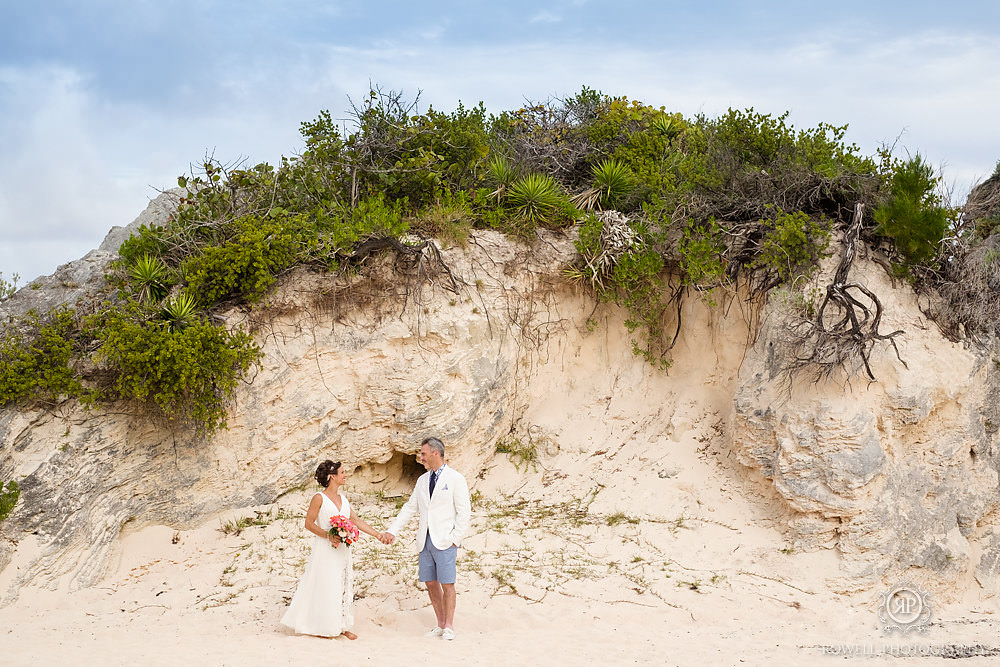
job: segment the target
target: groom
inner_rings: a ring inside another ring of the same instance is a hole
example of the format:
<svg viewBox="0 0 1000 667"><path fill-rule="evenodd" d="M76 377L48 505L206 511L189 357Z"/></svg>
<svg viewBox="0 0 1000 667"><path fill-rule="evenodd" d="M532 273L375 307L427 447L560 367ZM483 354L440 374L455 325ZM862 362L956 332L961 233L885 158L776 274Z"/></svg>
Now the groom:
<svg viewBox="0 0 1000 667"><path fill-rule="evenodd" d="M430 636L439 636L446 640L453 640L455 636L453 625L456 602L456 565L457 551L470 524L471 508L468 486L464 477L444 462L444 444L438 438L430 437L421 442L420 461L428 471L418 479L413 492L388 530L379 537L383 543L392 544L400 530L416 514L420 515L417 536L419 556L419 579L425 583L437 620L437 626L426 634Z"/></svg>

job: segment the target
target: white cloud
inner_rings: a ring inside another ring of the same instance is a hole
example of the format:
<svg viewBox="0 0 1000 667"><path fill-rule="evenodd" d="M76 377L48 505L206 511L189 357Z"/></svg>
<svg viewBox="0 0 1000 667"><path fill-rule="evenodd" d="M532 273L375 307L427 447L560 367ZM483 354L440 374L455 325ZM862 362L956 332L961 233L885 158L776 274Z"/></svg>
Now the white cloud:
<svg viewBox="0 0 1000 667"><path fill-rule="evenodd" d="M529 21L531 23L557 23L562 21L562 17L550 11L543 10L535 14Z"/></svg>
<svg viewBox="0 0 1000 667"><path fill-rule="evenodd" d="M252 107L237 114L200 117L194 112L184 117L163 114L154 108L109 103L94 96L85 77L67 68L0 69L0 85L9 90L2 113L7 119L0 128L0 140L5 149L0 171L0 269L6 276L17 272L26 280L52 272L56 266L79 257L97 246L112 226L129 224L160 189L171 187L192 161L198 162L208 151L227 162L246 156L253 161L277 161L281 153L293 150L299 119L281 118L278 124L268 114L282 109L272 107L262 112Z"/></svg>
<svg viewBox="0 0 1000 667"><path fill-rule="evenodd" d="M420 38L426 41L434 41L438 40L445 34L447 27L444 23L432 25L417 29L417 33Z"/></svg>

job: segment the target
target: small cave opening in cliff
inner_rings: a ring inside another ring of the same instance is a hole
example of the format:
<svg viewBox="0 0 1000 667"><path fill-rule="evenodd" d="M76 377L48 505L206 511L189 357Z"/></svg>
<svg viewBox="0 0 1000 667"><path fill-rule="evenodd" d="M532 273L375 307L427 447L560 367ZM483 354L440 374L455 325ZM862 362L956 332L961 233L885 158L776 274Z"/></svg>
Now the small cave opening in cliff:
<svg viewBox="0 0 1000 667"><path fill-rule="evenodd" d="M423 465L418 463L414 454L395 451L389 460L383 463L372 462L356 467L353 473L355 477L366 480L367 484L363 482L357 486L380 490L388 496L408 495L412 490L419 476L425 472Z"/></svg>

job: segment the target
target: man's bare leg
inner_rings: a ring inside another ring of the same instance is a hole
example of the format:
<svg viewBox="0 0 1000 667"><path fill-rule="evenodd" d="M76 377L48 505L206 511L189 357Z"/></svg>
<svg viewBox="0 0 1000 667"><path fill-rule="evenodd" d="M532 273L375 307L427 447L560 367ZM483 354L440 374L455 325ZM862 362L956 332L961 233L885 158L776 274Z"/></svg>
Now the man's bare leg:
<svg viewBox="0 0 1000 667"><path fill-rule="evenodd" d="M454 617L455 613L457 598L455 584L440 584L442 591L442 613L444 624L439 623L439 627L446 628L453 628Z"/></svg>
<svg viewBox="0 0 1000 667"><path fill-rule="evenodd" d="M437 619L437 627L444 628L449 626L444 625L446 621L445 610L445 596L440 583L436 581L427 581L426 584L430 600ZM452 595L454 598L454 585L450 585L452 589ZM452 604L452 615L454 611L454 601ZM445 588L449 587L446 583Z"/></svg>

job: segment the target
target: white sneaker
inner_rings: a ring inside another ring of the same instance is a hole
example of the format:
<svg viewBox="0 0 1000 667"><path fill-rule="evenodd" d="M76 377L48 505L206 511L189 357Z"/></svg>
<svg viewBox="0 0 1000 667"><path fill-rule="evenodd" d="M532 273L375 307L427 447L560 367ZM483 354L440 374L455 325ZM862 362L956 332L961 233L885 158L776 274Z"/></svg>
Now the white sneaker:
<svg viewBox="0 0 1000 667"><path fill-rule="evenodd" d="M454 629L450 628L445 628L442 632L442 639L447 640L454 640L456 636Z"/></svg>
<svg viewBox="0 0 1000 667"><path fill-rule="evenodd" d="M441 627L436 627L429 631L424 634L425 637L441 637L444 631Z"/></svg>

